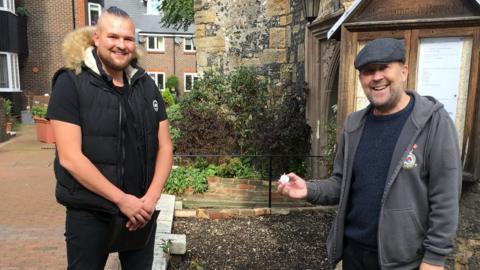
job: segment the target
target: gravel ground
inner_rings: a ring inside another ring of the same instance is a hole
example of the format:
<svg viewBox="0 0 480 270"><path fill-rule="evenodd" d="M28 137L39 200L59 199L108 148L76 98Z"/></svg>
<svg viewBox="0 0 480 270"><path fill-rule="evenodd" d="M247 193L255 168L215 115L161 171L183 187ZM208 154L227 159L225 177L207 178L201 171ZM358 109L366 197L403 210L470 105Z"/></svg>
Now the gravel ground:
<svg viewBox="0 0 480 270"><path fill-rule="evenodd" d="M257 217L244 217L222 220L210 220L190 218L175 218L173 226L173 233L187 234L187 251L185 255L173 255L170 261L169 269L253 269L327 269L327 260L325 244L329 229L334 216L332 212L311 211L307 212L292 212L287 215L273 215Z"/></svg>

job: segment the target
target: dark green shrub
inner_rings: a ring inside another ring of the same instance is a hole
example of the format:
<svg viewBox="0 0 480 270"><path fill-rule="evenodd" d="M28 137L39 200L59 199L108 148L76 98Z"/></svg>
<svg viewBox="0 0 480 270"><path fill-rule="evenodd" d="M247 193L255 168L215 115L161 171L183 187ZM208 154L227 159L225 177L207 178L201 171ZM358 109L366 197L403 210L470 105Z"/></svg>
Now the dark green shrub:
<svg viewBox="0 0 480 270"><path fill-rule="evenodd" d="M305 172L305 160L302 156L309 155L310 149L310 128L306 122L305 115L305 106L306 98L303 90L293 90L285 95L283 102L278 106L270 109L256 122L254 128L256 136L252 144L259 153L273 155L282 155L286 157L274 157L272 167L273 175L279 175L285 172L292 171L302 174ZM263 163L255 165L261 171L267 171L267 164Z"/></svg>
<svg viewBox="0 0 480 270"><path fill-rule="evenodd" d="M178 125L179 121L181 121L182 117L180 110L180 105L179 107L178 103L167 108L167 112L169 123L170 124L169 129L171 137L174 146L175 148L176 143L181 136L181 132L177 125Z"/></svg>
<svg viewBox="0 0 480 270"><path fill-rule="evenodd" d="M170 89L174 89L175 92L178 93L179 85L179 80L177 76L173 74L168 77L167 78L165 85L165 87Z"/></svg>
<svg viewBox="0 0 480 270"><path fill-rule="evenodd" d="M177 154L220 154L229 155L234 151L236 143L234 128L232 122L227 119L222 118L218 113L212 110L202 110L191 107L186 107L181 110L182 116L182 120L176 124L182 135L176 140L175 150Z"/></svg>

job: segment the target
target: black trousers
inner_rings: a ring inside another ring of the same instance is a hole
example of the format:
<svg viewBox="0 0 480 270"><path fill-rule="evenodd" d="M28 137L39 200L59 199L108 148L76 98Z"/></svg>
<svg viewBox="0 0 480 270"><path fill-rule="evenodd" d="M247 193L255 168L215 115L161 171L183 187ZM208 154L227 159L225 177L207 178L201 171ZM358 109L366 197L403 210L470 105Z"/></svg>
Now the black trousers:
<svg viewBox="0 0 480 270"><path fill-rule="evenodd" d="M348 240L347 239L344 243L342 266L342 270L380 270L380 268L377 251Z"/></svg>
<svg viewBox="0 0 480 270"><path fill-rule="evenodd" d="M68 269L76 270L93 269L104 269L108 257L107 244L109 233L109 216L93 212L75 209L67 209L65 234L67 250ZM137 269L152 269L155 236L153 234L145 248L137 250L119 252L119 257L121 264L122 270Z"/></svg>

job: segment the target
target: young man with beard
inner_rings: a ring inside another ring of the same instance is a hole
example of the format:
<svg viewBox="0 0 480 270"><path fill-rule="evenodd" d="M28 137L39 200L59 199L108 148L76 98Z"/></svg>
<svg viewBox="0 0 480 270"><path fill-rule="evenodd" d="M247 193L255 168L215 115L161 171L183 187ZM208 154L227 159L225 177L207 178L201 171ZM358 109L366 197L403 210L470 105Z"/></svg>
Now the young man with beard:
<svg viewBox="0 0 480 270"><path fill-rule="evenodd" d="M386 38L371 41L359 52L354 63L364 92L370 102L367 108L347 116L338 144L333 174L329 179L307 182L293 173L288 174L290 180L287 184L279 183L278 192L292 198L304 199L315 204L331 205L338 204L338 212L327 243L329 259L333 268L341 259L344 270L406 269L435 270L443 269L446 256L451 252L458 221L462 168L459 153L458 141L454 125L443 105L432 97L420 96L417 92L404 89L408 74L403 43L395 39Z"/></svg>
<svg viewBox="0 0 480 270"><path fill-rule="evenodd" d="M54 167L57 180L56 191L57 201L66 206L66 236L68 269L103 269L107 260L113 221L119 216L124 216L124 226L131 232L140 230L148 224L152 232L141 245L132 249L128 248L119 252L122 269L152 269L155 221L151 219L172 165L172 147L164 104L155 83L136 63L135 27L127 13L115 6L103 12L95 29L81 29L71 33L66 37L63 46L65 66L54 75L52 92L47 115L51 121L55 132L57 149Z"/></svg>

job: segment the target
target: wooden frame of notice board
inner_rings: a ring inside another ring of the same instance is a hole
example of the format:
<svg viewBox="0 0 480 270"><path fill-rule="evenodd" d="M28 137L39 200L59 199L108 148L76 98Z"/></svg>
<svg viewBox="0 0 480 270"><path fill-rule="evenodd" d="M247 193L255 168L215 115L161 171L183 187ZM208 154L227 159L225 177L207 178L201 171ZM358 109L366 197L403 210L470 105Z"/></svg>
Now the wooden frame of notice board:
<svg viewBox="0 0 480 270"><path fill-rule="evenodd" d="M406 63L409 67L409 75L406 84L407 89L418 90L419 94L431 95L438 98L443 103L454 121L458 132L464 170L464 181L480 180L480 98L478 92L479 83L480 47L480 7L476 15L476 6L471 7L467 0L462 0L462 4L468 6L465 17L457 17L439 18L429 13L431 18L411 18L404 12L401 16L409 18L397 20L382 20L375 18L371 21L365 21L362 16L372 19L374 13L370 12L375 7L368 7L368 0L353 16L352 22L347 21L343 23L341 28L340 69L337 127L342 127L345 119L348 114L361 108L369 102L363 97L363 91L359 83L358 74L353 64L356 56L365 43L376 38L389 37L400 39L404 41L406 52ZM458 1L442 0L442 5L449 5ZM380 1L371 0L371 5L381 5ZM405 2L415 2L406 0L400 5L409 5ZM368 16L361 15L363 11L368 12ZM395 9L395 0L391 8ZM337 129L338 135L341 129Z"/></svg>

